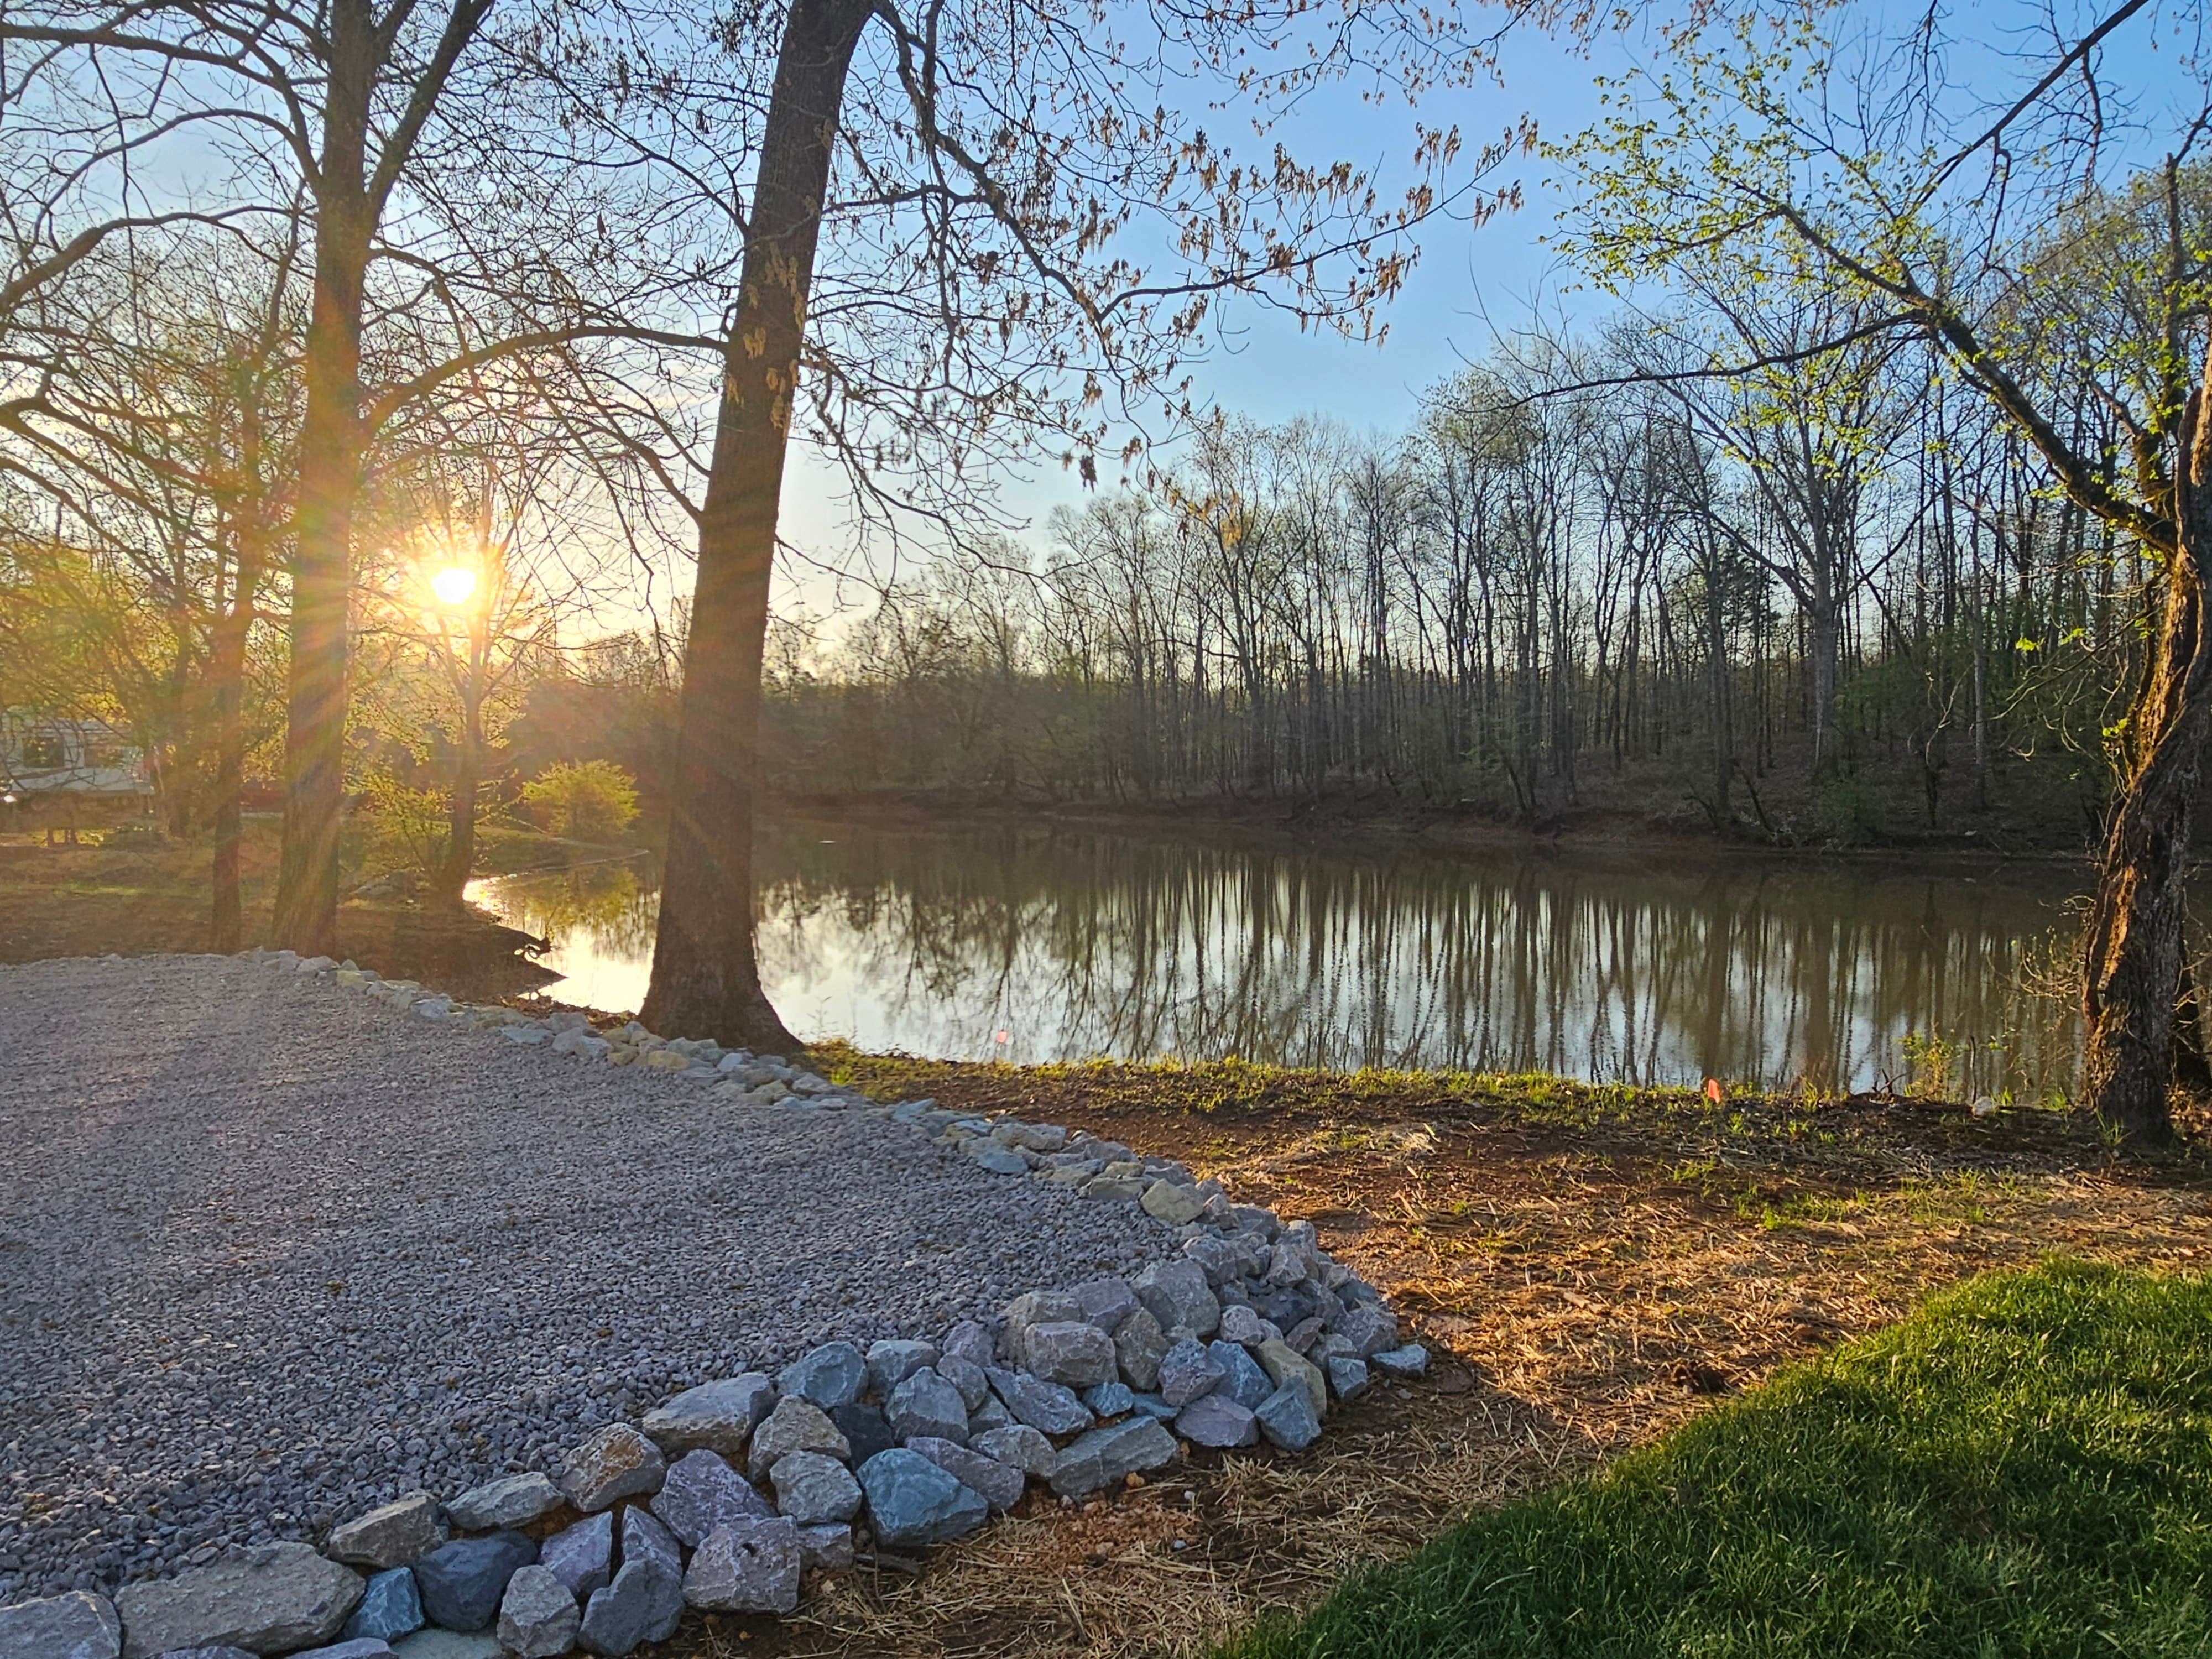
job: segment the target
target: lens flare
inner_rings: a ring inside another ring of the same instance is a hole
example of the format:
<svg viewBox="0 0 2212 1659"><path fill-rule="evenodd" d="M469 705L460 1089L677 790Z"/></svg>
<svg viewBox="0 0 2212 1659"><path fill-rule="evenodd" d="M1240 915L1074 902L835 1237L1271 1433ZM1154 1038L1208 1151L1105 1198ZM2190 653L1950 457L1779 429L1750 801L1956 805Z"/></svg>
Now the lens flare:
<svg viewBox="0 0 2212 1659"><path fill-rule="evenodd" d="M475 573L466 568L453 567L439 570L431 577L430 585L438 600L446 606L457 607L467 602L475 591L477 580Z"/></svg>

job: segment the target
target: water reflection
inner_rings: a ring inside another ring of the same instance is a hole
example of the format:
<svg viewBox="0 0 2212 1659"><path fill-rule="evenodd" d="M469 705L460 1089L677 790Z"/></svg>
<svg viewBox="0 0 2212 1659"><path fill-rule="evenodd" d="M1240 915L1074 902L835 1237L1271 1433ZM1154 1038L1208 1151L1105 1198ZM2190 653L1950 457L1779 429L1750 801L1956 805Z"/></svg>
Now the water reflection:
<svg viewBox="0 0 2212 1659"><path fill-rule="evenodd" d="M2030 988L2064 921L2051 880L1759 865L1734 855L1660 860L1533 854L1342 853L1194 845L1146 837L983 827L938 832L787 823L764 827L760 854L763 975L799 1034L945 1057L1242 1056L1292 1063L1543 1069L1604 1080L1694 1082L1704 1077L1838 1088L1921 1085L2038 1091L2071 1080L2081 1037L2074 1009ZM557 940L546 964L568 976L557 995L605 1008L633 1008L642 995L654 901L649 869L622 864L477 884L474 895L515 924Z"/></svg>

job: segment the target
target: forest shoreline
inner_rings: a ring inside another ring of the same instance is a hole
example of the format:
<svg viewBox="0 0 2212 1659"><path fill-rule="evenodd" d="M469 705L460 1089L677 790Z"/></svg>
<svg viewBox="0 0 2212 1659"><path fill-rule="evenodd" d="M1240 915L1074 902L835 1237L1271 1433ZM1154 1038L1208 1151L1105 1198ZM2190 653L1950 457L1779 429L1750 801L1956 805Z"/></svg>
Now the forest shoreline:
<svg viewBox="0 0 2212 1659"><path fill-rule="evenodd" d="M891 789L779 793L763 810L769 819L854 819L882 827L937 830L994 825L1345 851L1569 854L1692 861L1726 855L1790 865L1857 868L1907 858L1942 868L1971 871L2005 866L2090 868L2094 849L2084 842L2038 839L2031 830L1889 831L1856 843L1777 840L1698 831L1618 808L1594 805L1550 814L1532 827L1477 810L1419 806L1395 798L1329 798L1317 803L1199 797L1168 801L1051 800L984 792Z"/></svg>

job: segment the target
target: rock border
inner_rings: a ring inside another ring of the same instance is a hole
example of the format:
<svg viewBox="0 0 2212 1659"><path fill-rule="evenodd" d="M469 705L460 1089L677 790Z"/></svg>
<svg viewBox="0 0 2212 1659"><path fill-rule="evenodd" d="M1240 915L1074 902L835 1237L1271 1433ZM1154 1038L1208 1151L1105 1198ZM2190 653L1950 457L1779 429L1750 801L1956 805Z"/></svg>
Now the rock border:
<svg viewBox="0 0 2212 1659"><path fill-rule="evenodd" d="M821 1344L774 1375L750 1371L686 1389L631 1424L605 1426L566 1453L558 1478L523 1471L447 1498L416 1492L331 1528L319 1549L300 1541L234 1548L185 1574L127 1584L112 1599L85 1590L0 1607L0 1659L547 1659L579 1651L612 1659L672 1634L686 1609L787 1615L799 1606L804 1573L963 1537L1019 1502L1034 1481L1068 1504L1163 1470L1193 1446L1304 1450L1334 1408L1364 1394L1375 1373L1417 1377L1428 1362L1372 1287L1320 1248L1313 1224L1239 1204L1178 1164L1061 1127L945 1110L927 1098L886 1106L776 1057L562 1012L538 1018L506 1006L467 1003L331 958L255 949L245 959L363 993L394 1012L601 1064L664 1070L734 1104L866 1114L956 1149L988 1172L1073 1187L1091 1200L1129 1203L1177 1231L1184 1255L1121 1275L1023 1294L990 1322L964 1321L938 1338Z"/></svg>

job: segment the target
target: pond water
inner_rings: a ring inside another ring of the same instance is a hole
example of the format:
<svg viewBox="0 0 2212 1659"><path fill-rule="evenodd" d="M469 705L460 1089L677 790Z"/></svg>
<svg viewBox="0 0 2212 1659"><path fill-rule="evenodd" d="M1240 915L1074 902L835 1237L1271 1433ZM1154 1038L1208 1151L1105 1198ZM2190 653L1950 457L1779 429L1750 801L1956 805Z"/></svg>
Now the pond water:
<svg viewBox="0 0 2212 1659"><path fill-rule="evenodd" d="M1602 1081L1694 1084L1709 1076L1755 1085L2040 1095L2071 1085L2079 1060L2080 1017L2063 991L2073 869L1917 870L1913 859L1821 865L1713 854L1290 848L970 823L940 829L785 820L763 824L760 841L760 952L765 985L795 1034L947 1059L1242 1058L1303 1065L1539 1069ZM657 899L653 866L643 859L481 880L470 895L509 923L555 941L544 963L565 977L553 995L610 1011L635 1009L644 993Z"/></svg>

